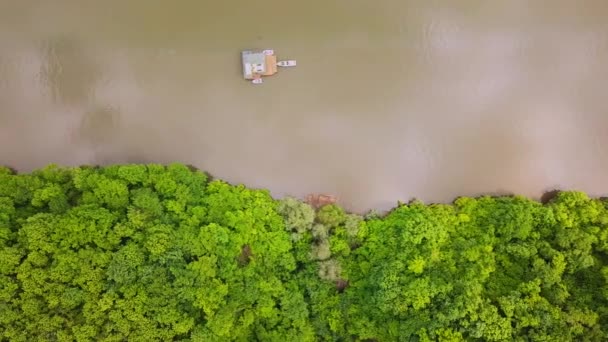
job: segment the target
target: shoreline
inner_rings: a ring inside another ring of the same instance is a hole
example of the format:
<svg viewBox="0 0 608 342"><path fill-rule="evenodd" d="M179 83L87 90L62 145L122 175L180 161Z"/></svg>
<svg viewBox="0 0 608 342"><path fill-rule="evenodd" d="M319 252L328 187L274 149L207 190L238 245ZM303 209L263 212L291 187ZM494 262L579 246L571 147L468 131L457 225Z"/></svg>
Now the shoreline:
<svg viewBox="0 0 608 342"><path fill-rule="evenodd" d="M428 206L437 205L453 205L459 198L470 198L474 199L487 198L503 198L522 197L527 199L544 205L548 203L558 196L562 192L580 192L584 193L591 199L608 200L608 194L594 196L590 196L587 192L574 189L563 189L555 188L543 191L539 196L531 196L521 195L511 191L503 191L483 192L471 195L460 195L456 196L450 201L441 201L425 202L415 197L415 196L406 201L398 199L394 201L395 204L387 209L369 208L362 211L349 210L340 200L338 196L327 193L308 193L302 196L295 196L290 194L286 194L282 196L273 196L268 188L260 187L251 187L244 182L231 182L193 165L179 162L171 163L118 163L98 165L90 164L86 164L75 166L69 166L53 163L47 164L43 167L36 168L28 172L19 172L18 169L6 165L0 164L0 168L4 168L16 175L24 175L31 174L49 167L56 167L62 169L85 168L91 168L96 169L110 167L130 165L156 165L166 167L173 164L183 165L193 172L199 172L205 175L209 182L216 180L226 183L233 186L243 186L249 189L267 191L274 200L281 200L287 198L293 198L317 208L322 207L309 203L311 196L326 196L334 199L324 204L335 204L345 209L348 213L360 215L366 215L371 212L384 216L388 214L396 208L414 202L420 202Z"/></svg>
<svg viewBox="0 0 608 342"><path fill-rule="evenodd" d="M176 164L185 166L192 172L198 172L204 174L207 178L208 182L216 181L220 181L233 186L243 186L249 189L267 192L271 198L277 201L293 198L303 203L311 205L316 211L325 205L334 204L345 210L345 213L362 216L368 216L385 217L399 207L413 203L422 203L427 206L446 205L454 205L460 198L468 198L475 199L490 198L494 199L519 197L545 205L549 203L558 196L561 192L579 192L583 193L591 199L604 200L608 200L608 195L591 196L584 191L573 189L557 189L547 190L541 193L540 196L532 196L520 195L511 191L497 192L484 192L472 195L463 195L455 196L450 202L426 202L415 197L413 197L406 201L397 199L394 204L386 209L369 208L362 211L352 210L346 206L341 202L339 197L332 194L324 193L309 193L303 196L295 196L288 194L281 196L273 196L271 192L268 188L260 187L252 187L244 182L230 182L222 178L191 164L176 162L170 163L121 163L97 165L85 164L77 166L69 166L53 163L46 164L44 167L37 168L27 172L20 172L15 168L0 164L0 169L4 168L16 175L26 175L31 174L49 167L56 167L62 169L84 168L101 169L108 167L112 167L130 165L153 165L165 167ZM311 202L311 196L326 197L324 205L319 205Z"/></svg>

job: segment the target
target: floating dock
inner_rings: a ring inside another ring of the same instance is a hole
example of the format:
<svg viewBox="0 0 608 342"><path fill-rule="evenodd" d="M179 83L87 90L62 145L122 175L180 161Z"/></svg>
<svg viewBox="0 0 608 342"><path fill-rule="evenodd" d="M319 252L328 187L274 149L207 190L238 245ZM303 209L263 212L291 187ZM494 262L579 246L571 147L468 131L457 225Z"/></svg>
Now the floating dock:
<svg viewBox="0 0 608 342"><path fill-rule="evenodd" d="M294 60L277 61L277 58L273 50L248 50L242 52L243 77L247 80L251 80L253 84L258 84L262 83L262 77L271 76L277 73L278 67L292 67L296 66L296 61Z"/></svg>

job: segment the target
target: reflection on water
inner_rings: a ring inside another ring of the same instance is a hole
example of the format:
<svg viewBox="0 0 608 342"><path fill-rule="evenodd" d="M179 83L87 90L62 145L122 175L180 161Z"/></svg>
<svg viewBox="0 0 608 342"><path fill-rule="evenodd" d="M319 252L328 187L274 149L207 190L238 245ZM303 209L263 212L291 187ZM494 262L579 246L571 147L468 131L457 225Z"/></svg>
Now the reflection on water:
<svg viewBox="0 0 608 342"><path fill-rule="evenodd" d="M608 1L592 0L493 1L464 0L457 3L416 0L305 2L266 1L264 18L254 17L243 1L232 2L185 0L178 3L112 0L83 4L68 0L48 1L25 0L0 2L0 162L25 171L53 162L64 164L182 161L228 180L271 189L274 195L304 195L310 192L334 193L351 209L386 208L413 197L429 201L451 201L455 196L488 193L520 193L535 197L554 187L584 190L597 195L608 192L608 154L603 147L608 143L608 105L603 88L608 75ZM241 48L274 48L278 55L299 60L297 69L282 70L257 88L241 79L238 59Z"/></svg>
<svg viewBox="0 0 608 342"><path fill-rule="evenodd" d="M96 65L77 42L69 37L64 36L44 41L41 53L44 63L41 69L41 81L50 88L54 100L69 105L73 105L85 103L90 99L90 95L95 83L97 74Z"/></svg>
<svg viewBox="0 0 608 342"><path fill-rule="evenodd" d="M111 140L113 131L118 128L116 125L116 121L119 113L108 107L100 107L86 113L83 118L77 133L77 137L80 141L88 143L94 147L106 143Z"/></svg>

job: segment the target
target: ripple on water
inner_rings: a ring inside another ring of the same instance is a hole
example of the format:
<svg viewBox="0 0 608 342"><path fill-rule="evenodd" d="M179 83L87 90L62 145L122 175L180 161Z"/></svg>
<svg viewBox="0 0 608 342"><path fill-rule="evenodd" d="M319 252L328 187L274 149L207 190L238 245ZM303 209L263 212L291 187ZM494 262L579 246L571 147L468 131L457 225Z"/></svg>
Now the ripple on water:
<svg viewBox="0 0 608 342"><path fill-rule="evenodd" d="M93 57L89 54L84 45L75 39L68 36L57 36L45 40L41 47L41 51L43 59L41 70L41 82L48 87L55 102L62 104L73 105L86 103L90 98L95 85L98 79L99 68Z"/></svg>

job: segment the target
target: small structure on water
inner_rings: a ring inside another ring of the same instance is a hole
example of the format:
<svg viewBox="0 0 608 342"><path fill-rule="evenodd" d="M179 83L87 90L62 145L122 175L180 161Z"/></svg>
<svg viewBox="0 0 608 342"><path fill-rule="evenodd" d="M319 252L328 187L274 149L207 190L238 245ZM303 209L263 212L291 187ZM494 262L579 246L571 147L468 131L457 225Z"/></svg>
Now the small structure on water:
<svg viewBox="0 0 608 342"><path fill-rule="evenodd" d="M246 80L251 80L253 84L259 84L263 83L262 78L264 76L269 76L274 75L277 71L278 67L292 67L296 66L296 60L291 60L277 61L277 57L275 55L273 50L248 50L246 51L242 51L242 55L243 75Z"/></svg>

